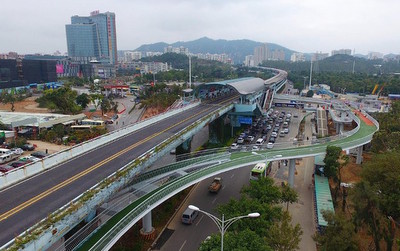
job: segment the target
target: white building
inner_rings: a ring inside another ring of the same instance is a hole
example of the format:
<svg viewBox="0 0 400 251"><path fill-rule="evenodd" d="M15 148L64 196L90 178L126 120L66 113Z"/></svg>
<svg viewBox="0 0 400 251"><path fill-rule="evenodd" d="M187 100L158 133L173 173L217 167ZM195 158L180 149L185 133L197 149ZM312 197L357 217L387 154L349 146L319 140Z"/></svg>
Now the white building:
<svg viewBox="0 0 400 251"><path fill-rule="evenodd" d="M340 49L338 50L332 50L331 52L331 56L338 55L338 54L351 55L352 51L351 49Z"/></svg>
<svg viewBox="0 0 400 251"><path fill-rule="evenodd" d="M295 54L294 52L291 56L291 62L303 62L305 61L305 57L303 53L297 52Z"/></svg>
<svg viewBox="0 0 400 251"><path fill-rule="evenodd" d="M253 67L255 66L254 61L254 56L252 55L247 55L245 58L244 63L243 61L244 65L244 66L249 67Z"/></svg>
<svg viewBox="0 0 400 251"><path fill-rule="evenodd" d="M368 55L368 59L371 60L378 59L382 59L384 55L382 53L378 52L369 52Z"/></svg>
<svg viewBox="0 0 400 251"><path fill-rule="evenodd" d="M312 61L317 61L322 60L328 57L329 57L329 53L328 53L317 52L313 54L312 57Z"/></svg>

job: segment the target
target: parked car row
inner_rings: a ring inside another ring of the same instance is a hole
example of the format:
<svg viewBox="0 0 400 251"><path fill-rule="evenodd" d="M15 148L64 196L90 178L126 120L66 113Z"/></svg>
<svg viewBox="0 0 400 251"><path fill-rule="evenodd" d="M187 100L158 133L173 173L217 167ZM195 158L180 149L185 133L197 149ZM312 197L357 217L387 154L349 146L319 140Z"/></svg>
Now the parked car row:
<svg viewBox="0 0 400 251"><path fill-rule="evenodd" d="M14 169L25 165L29 163L35 162L40 160L49 155L44 152L38 151L37 152L33 152L31 155L27 156L20 157L18 160L14 161L17 157L18 156L20 156L22 153L18 155L15 154L13 154L13 158L9 160L13 162L11 162L6 164L4 163L6 162L0 162L4 164L0 165L0 172L5 173ZM17 150L15 151L19 152L21 151ZM1 157L3 156L0 156L0 161L1 161Z"/></svg>

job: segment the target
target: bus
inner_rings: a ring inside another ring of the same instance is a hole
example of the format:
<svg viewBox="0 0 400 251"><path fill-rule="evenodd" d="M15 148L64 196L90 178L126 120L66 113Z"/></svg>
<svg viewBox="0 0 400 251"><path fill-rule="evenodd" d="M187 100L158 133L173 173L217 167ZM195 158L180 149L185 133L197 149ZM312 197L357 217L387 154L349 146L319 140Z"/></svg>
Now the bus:
<svg viewBox="0 0 400 251"><path fill-rule="evenodd" d="M81 121L81 125L97 126L101 126L103 127L105 126L105 122L102 120L97 120L85 119Z"/></svg>
<svg viewBox="0 0 400 251"><path fill-rule="evenodd" d="M265 177L271 172L272 166L272 162L268 161L265 163L257 163L253 169L251 170L250 177L251 180L258 180L260 176Z"/></svg>

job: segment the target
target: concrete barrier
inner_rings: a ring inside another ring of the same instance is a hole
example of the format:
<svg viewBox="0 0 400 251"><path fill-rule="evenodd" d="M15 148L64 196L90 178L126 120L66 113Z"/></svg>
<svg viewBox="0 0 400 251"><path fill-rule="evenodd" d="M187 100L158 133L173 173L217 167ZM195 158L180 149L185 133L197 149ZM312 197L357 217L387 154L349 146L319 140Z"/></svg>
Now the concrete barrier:
<svg viewBox="0 0 400 251"><path fill-rule="evenodd" d="M51 155L43 159L42 161L33 163L13 170L4 174L0 174L0 190L38 173L53 167L65 161L69 160L87 152L91 151L99 147L112 142L133 132L150 125L155 122L165 119L174 115L192 108L200 104L199 101L178 109L170 110L169 111L136 123L119 129L96 138L82 143Z"/></svg>

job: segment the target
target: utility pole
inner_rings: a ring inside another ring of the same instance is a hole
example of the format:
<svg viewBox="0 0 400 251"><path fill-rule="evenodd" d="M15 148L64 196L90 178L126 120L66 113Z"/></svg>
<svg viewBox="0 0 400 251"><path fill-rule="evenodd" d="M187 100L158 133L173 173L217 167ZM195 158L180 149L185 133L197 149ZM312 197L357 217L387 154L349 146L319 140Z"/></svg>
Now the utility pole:
<svg viewBox="0 0 400 251"><path fill-rule="evenodd" d="M312 68L313 62L311 58L310 76L309 83L309 90L311 90L312 76L312 72L313 66Z"/></svg>
<svg viewBox="0 0 400 251"><path fill-rule="evenodd" d="M192 84L191 79L192 77L191 76L192 72L191 74L191 55L187 56L189 57L189 87L187 88L191 88L191 82Z"/></svg>

